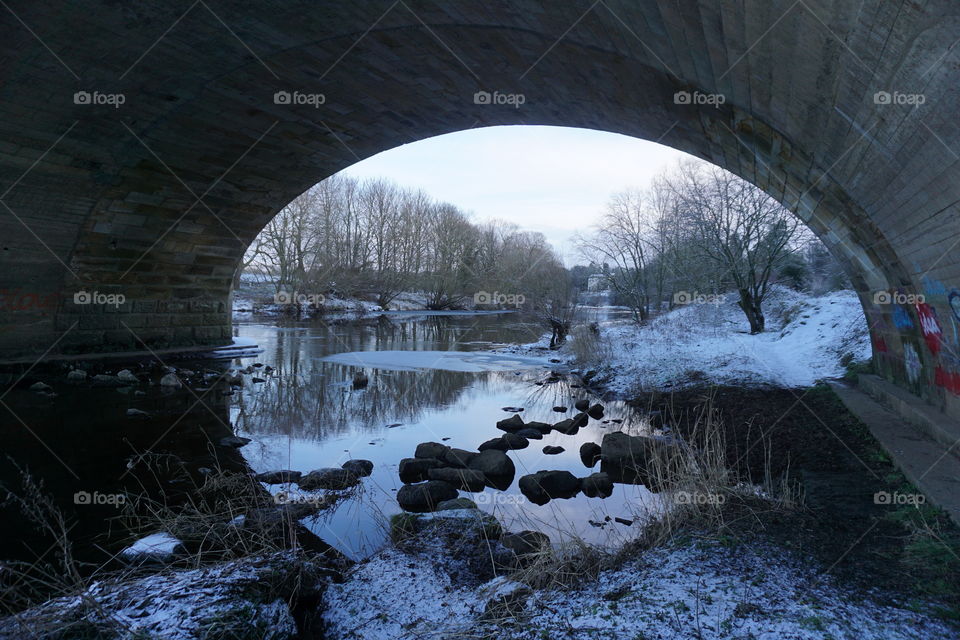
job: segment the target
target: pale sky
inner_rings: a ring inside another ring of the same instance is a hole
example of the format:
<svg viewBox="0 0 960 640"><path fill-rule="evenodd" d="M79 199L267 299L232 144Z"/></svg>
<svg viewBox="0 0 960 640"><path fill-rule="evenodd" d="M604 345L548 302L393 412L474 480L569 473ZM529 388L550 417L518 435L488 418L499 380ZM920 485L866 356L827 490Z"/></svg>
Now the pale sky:
<svg viewBox="0 0 960 640"><path fill-rule="evenodd" d="M628 187L646 187L653 176L687 155L665 146L622 135L590 130L547 126L498 126L472 129L418 141L383 152L349 167L344 173L359 177L385 177L405 187L421 188L435 199L450 202L471 214L471 219L477 222L495 219L511 221L522 229L542 232L571 266L580 261L570 239L575 232L586 232L597 220L611 195Z"/></svg>

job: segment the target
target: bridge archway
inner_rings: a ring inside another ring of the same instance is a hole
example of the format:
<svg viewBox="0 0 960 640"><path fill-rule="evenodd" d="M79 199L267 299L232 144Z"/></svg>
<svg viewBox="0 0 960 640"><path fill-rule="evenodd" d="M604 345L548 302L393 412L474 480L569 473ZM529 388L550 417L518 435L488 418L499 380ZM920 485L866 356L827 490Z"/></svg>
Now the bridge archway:
<svg viewBox="0 0 960 640"><path fill-rule="evenodd" d="M960 363L956 357L960 317L959 133L955 124L958 69L951 46L960 36L960 8L944 0L895 8L873 2L748 0L735 7L703 2L601 0L563 5L505 1L473 6L426 2L317 3L295 0L267 8L240 2L79 6L48 2L10 2L2 43L0 170L0 288L7 292L0 316L0 357L34 360L37 356L223 343L230 339L229 293L234 272L245 247L276 212L310 185L363 158L411 141L473 127L503 124L544 124L600 129L660 142L724 167L766 190L801 217L841 261L865 304L878 366L885 375L953 414L960 414ZM925 295L923 304L889 304L878 292Z"/></svg>

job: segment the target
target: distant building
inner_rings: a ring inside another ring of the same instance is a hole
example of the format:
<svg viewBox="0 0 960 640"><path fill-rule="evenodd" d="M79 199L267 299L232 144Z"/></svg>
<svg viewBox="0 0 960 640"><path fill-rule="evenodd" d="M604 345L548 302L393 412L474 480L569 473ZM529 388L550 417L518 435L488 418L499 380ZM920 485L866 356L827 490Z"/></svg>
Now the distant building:
<svg viewBox="0 0 960 640"><path fill-rule="evenodd" d="M594 274L587 277L587 291L592 292L599 292L607 290L607 277L603 274Z"/></svg>

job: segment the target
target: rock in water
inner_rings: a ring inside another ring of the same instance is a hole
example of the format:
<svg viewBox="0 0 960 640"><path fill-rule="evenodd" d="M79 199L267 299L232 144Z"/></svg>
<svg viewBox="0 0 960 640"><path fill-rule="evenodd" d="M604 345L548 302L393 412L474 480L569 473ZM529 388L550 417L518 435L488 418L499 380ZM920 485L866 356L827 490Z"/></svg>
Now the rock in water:
<svg viewBox="0 0 960 640"><path fill-rule="evenodd" d="M401 481L405 483L414 483L423 481L428 479L428 469L443 467L443 463L436 459L432 458L405 458L400 461L399 466L399 476Z"/></svg>
<svg viewBox="0 0 960 640"><path fill-rule="evenodd" d="M538 429L526 427L517 431L515 435L523 437L529 439L534 439L538 440L543 439L543 435Z"/></svg>
<svg viewBox="0 0 960 640"><path fill-rule="evenodd" d="M501 441L505 443L506 447L506 450L518 450L526 448L529 444L528 440L522 436L512 433L508 433L501 437Z"/></svg>
<svg viewBox="0 0 960 640"><path fill-rule="evenodd" d="M416 484L406 484L397 491L397 500L401 508L407 511L419 513L434 511L441 502L458 498L458 492L456 488L446 482L434 480Z"/></svg>
<svg viewBox="0 0 960 640"><path fill-rule="evenodd" d="M608 474L602 472L598 472L581 479L581 489L586 496L591 498L595 497L606 498L612 495L614 485Z"/></svg>
<svg viewBox="0 0 960 640"><path fill-rule="evenodd" d="M604 435L601 447L601 471L607 472L614 482L637 484L644 484L650 481L650 465L655 456L664 462L680 452L681 441L673 438L660 436L631 436L622 432L613 432Z"/></svg>
<svg viewBox="0 0 960 640"><path fill-rule="evenodd" d="M298 483L301 489L307 491L311 491L319 489L334 490L340 490L352 487L359 483L359 477L351 471L341 468L325 468L312 471L299 479Z"/></svg>
<svg viewBox="0 0 960 640"><path fill-rule="evenodd" d="M496 427L501 430L512 433L524 428L525 424L521 417L517 413L511 417L497 422Z"/></svg>
<svg viewBox="0 0 960 640"><path fill-rule="evenodd" d="M240 448L250 443L251 439L233 435L235 436L227 436L220 439L219 444L225 447Z"/></svg>
<svg viewBox="0 0 960 640"><path fill-rule="evenodd" d="M135 375L128 369L125 369L118 372L116 376L119 381L126 383L135 384L139 383L139 378Z"/></svg>
<svg viewBox="0 0 960 640"><path fill-rule="evenodd" d="M553 407L552 410L559 413L564 413L568 411L568 407L559 405Z"/></svg>
<svg viewBox="0 0 960 640"><path fill-rule="evenodd" d="M353 459L345 462L341 465L343 469L349 470L359 477L367 477L371 475L374 467L374 465L371 461L362 459Z"/></svg>
<svg viewBox="0 0 960 640"><path fill-rule="evenodd" d="M566 450L560 446L548 446L543 447L542 452L547 455L554 455L562 453Z"/></svg>
<svg viewBox="0 0 960 640"><path fill-rule="evenodd" d="M595 404L591 406L586 411L590 418L597 420L603 418L604 414L604 407L600 404Z"/></svg>
<svg viewBox="0 0 960 640"><path fill-rule="evenodd" d="M486 479L485 474L481 471L473 469L455 468L436 468L429 469L427 473L429 480L436 480L443 481L461 490L467 491L472 493L482 491L486 486Z"/></svg>
<svg viewBox="0 0 960 640"><path fill-rule="evenodd" d="M469 468L482 472L491 482L495 480L502 480L508 478L511 483L515 472L515 467L513 461L504 452L493 449L489 449L482 452L470 461Z"/></svg>
<svg viewBox="0 0 960 640"><path fill-rule="evenodd" d="M487 441L478 446L478 450L482 452L488 449L494 449L504 451L509 449L507 442L502 438L498 437Z"/></svg>
<svg viewBox="0 0 960 640"><path fill-rule="evenodd" d="M580 492L580 480L567 471L539 471L534 474L522 476L519 481L519 487L524 496L536 505L544 505L552 499L561 498L572 498Z"/></svg>
<svg viewBox="0 0 960 640"><path fill-rule="evenodd" d="M543 422L535 421L531 421L527 423L525 428L529 428L538 430L541 434L546 435L550 433L553 428L552 424Z"/></svg>
<svg viewBox="0 0 960 640"><path fill-rule="evenodd" d="M299 481L302 476L302 472L289 470L278 470L256 474L255 479L266 484L281 484L295 482Z"/></svg>
<svg viewBox="0 0 960 640"><path fill-rule="evenodd" d="M450 448L448 446L435 442L427 442L417 445L415 452L414 457L419 458L443 459L444 453Z"/></svg>
<svg viewBox="0 0 960 640"><path fill-rule="evenodd" d="M581 399L576 401L574 406L576 410L582 412L586 411L589 407L589 399Z"/></svg>
<svg viewBox="0 0 960 640"><path fill-rule="evenodd" d="M574 424L573 419L565 419L553 425L553 429L565 435L575 435L579 430L579 426Z"/></svg>
<svg viewBox="0 0 960 640"><path fill-rule="evenodd" d="M579 453L580 453L580 458L585 467L592 468L595 466L597 461L601 459L601 447L595 443L589 442L581 445Z"/></svg>
<svg viewBox="0 0 960 640"><path fill-rule="evenodd" d="M440 459L443 462L450 466L461 468L467 467L470 461L478 455L478 453L455 448L448 448Z"/></svg>
<svg viewBox="0 0 960 640"><path fill-rule="evenodd" d="M76 384L83 382L87 379L87 374L85 371L78 369L74 369L67 374L67 378L68 382Z"/></svg>
<svg viewBox="0 0 960 640"><path fill-rule="evenodd" d="M182 387L182 384L178 377L173 373L169 373L160 378L160 385L164 387L173 388L178 388Z"/></svg>

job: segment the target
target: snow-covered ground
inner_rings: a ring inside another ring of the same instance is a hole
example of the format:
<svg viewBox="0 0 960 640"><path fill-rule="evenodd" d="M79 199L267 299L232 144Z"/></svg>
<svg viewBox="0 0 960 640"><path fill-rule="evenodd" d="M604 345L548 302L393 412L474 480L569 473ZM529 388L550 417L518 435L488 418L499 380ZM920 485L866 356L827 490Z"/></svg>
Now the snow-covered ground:
<svg viewBox="0 0 960 640"><path fill-rule="evenodd" d="M746 317L736 304L736 295L728 295L718 303L695 303L673 310L640 327L628 322L601 323L601 339L594 348L586 349L592 357L580 363L584 368L596 368L609 377L604 387L622 395L656 389L675 389L697 383L797 386L809 386L819 379L843 376L841 357L850 353L854 361L869 360L871 350L866 321L858 298L853 291L838 291L816 297L776 286L763 306L768 326L763 334L750 335ZM573 361L575 335L561 352L561 356ZM527 348L536 352L544 344L542 340Z"/></svg>
<svg viewBox="0 0 960 640"><path fill-rule="evenodd" d="M826 574L779 548L741 547L707 543L654 549L571 590L540 590L517 596L522 586L501 576L479 588L458 587L443 570L442 562L427 562L390 548L354 569L343 584L329 585L323 604L328 639L388 640L406 638L495 637L501 640L642 638L647 639L711 639L820 640L824 638L870 640L957 638L957 631L926 615L915 613L877 593L872 598L852 593L838 585ZM505 620L503 613L491 616L487 608L492 599L514 593L511 609L516 620Z"/></svg>

